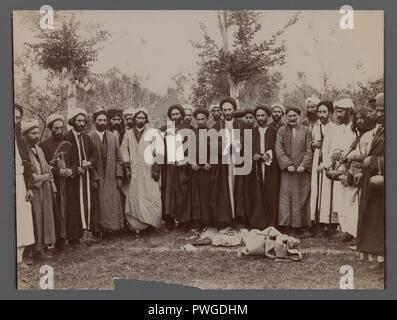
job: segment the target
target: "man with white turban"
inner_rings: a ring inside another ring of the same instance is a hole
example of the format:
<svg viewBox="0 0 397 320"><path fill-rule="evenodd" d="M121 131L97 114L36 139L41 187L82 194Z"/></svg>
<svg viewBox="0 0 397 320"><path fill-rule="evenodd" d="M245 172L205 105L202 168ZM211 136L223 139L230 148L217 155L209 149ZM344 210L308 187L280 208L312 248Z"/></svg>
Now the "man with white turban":
<svg viewBox="0 0 397 320"><path fill-rule="evenodd" d="M271 115L272 121L269 125L271 127L276 129L277 131L280 127L284 126L282 119L285 113L285 109L283 105L284 104L279 103L275 103L270 106L271 111Z"/></svg>
<svg viewBox="0 0 397 320"><path fill-rule="evenodd" d="M305 102L306 108L306 118L304 118L300 123L308 127L312 130L318 119L317 114L318 107L318 103L320 102L319 98L313 95L309 97L307 97Z"/></svg>
<svg viewBox="0 0 397 320"><path fill-rule="evenodd" d="M134 120L135 109L133 108L128 108L124 110L123 113L125 125L125 129L128 130L134 128Z"/></svg>
<svg viewBox="0 0 397 320"><path fill-rule="evenodd" d="M336 126L329 130L324 138L322 149L323 151L323 164L318 167L318 171L320 172L325 169L336 169L344 159L349 152L356 138L356 134L352 129L353 110L354 104L350 97L346 96L340 96L335 100L334 105L336 120ZM331 194L327 195L323 193L322 197L329 197L331 202L327 214L320 213L320 223L329 223L329 217L331 213L331 223L335 225L338 221L337 213L342 210L346 210L342 204L347 202L342 200L349 195L345 194L350 192L346 187L342 185L340 181L334 181L334 187L333 196L331 199ZM345 168L343 164L337 169L342 172ZM349 196L353 198L353 194ZM324 179L327 179L324 175Z"/></svg>
<svg viewBox="0 0 397 320"><path fill-rule="evenodd" d="M194 110L195 110L193 106L188 104L184 104L183 107L185 114L183 121L188 127L192 128L194 127L192 124Z"/></svg>
<svg viewBox="0 0 397 320"><path fill-rule="evenodd" d="M92 182L93 168L97 160L98 154L96 149L90 138L84 131L87 121L87 114L85 110L80 108L73 108L68 115L68 124L73 127L64 136L64 140L71 144L65 145L65 167L72 170L72 175L66 178L66 198L67 202L66 213L66 237L72 247L85 246L80 242L85 230L89 230L91 226L91 199L92 189L91 191Z"/></svg>
<svg viewBox="0 0 397 320"><path fill-rule="evenodd" d="M134 117L135 127L125 133L121 148L121 152L128 180L128 185L126 195L125 213L128 226L130 229L138 233L143 230L149 230L157 228L161 225L162 216L161 197L159 186L159 175L154 175L153 166L150 156L152 153L146 151L152 148L152 140L145 137L150 128L146 127L149 120L148 111L144 108L138 108L135 112Z"/></svg>
<svg viewBox="0 0 397 320"><path fill-rule="evenodd" d="M212 129L216 122L218 122L221 118L221 110L219 104L220 103L212 103L209 108L210 113L212 118L207 121L207 126L210 130L211 127Z"/></svg>
<svg viewBox="0 0 397 320"><path fill-rule="evenodd" d="M51 114L46 121L46 125L52 134L50 136L39 144L43 151L46 159L51 167L57 191L53 200L54 213L56 236L56 242L55 247L58 253L63 251L66 237L66 178L72 176L72 170L65 168L64 155L65 151L63 149L64 145L69 143L63 140L65 124L65 118L60 114Z"/></svg>

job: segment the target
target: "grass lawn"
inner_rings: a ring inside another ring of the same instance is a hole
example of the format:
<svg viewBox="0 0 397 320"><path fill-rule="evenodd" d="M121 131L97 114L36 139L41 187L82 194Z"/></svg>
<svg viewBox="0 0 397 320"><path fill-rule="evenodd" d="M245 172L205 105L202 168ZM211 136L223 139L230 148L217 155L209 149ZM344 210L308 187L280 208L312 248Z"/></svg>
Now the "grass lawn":
<svg viewBox="0 0 397 320"><path fill-rule="evenodd" d="M237 258L237 247L223 248L208 246L200 247L198 251L190 252L181 250L181 246L187 243L184 239L190 235L175 231L167 233L162 231L155 234L138 237L132 234L119 236L103 243L93 244L85 249L81 249L55 257L51 260L34 265L27 269L18 270L18 288L23 289L39 289L40 269L41 265L48 264L54 268L54 289L114 289L113 277L141 280L151 280L197 287L204 289L338 289L341 275L338 270L344 265L352 265L354 272L354 285L356 289L384 289L383 274L369 270L371 263L358 261L357 253L349 250L347 244L322 238L303 239L300 248L303 253L303 259L299 262L278 262L262 257L249 257Z"/></svg>

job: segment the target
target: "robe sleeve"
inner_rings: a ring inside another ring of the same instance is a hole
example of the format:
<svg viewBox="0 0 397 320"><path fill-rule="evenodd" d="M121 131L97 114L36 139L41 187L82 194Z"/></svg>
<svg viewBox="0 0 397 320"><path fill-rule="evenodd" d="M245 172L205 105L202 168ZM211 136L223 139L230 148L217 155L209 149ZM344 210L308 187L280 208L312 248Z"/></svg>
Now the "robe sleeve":
<svg viewBox="0 0 397 320"><path fill-rule="evenodd" d="M283 127L278 130L275 147L276 156L279 164L280 169L283 170L287 169L288 167L293 165L293 163L290 158L286 155L283 137L285 133L285 128Z"/></svg>
<svg viewBox="0 0 397 320"><path fill-rule="evenodd" d="M300 164L300 166L304 167L306 170L310 172L312 167L313 156L312 149L312 136L310 130L305 130L305 149L302 160Z"/></svg>
<svg viewBox="0 0 397 320"><path fill-rule="evenodd" d="M115 142L115 151L116 169L116 177L121 178L123 178L123 160L117 137L115 136L114 140Z"/></svg>
<svg viewBox="0 0 397 320"><path fill-rule="evenodd" d="M88 136L89 150L90 156L88 158L88 162L89 160L92 164L93 169L94 168L96 164L97 160L99 156L97 149L97 148L93 142L91 138L91 137Z"/></svg>
<svg viewBox="0 0 397 320"><path fill-rule="evenodd" d="M124 168L130 168L130 162L129 143L129 134L130 133L126 132L123 139L120 149L123 165Z"/></svg>
<svg viewBox="0 0 397 320"><path fill-rule="evenodd" d="M65 140L69 142L69 144L65 144L63 147L64 154L63 155L64 160L66 168L72 170L73 173L72 176L65 178L67 179L75 177L77 174L77 170L78 164L74 162L74 158L72 152L72 147L71 143L67 140Z"/></svg>
<svg viewBox="0 0 397 320"><path fill-rule="evenodd" d="M331 156L332 143L332 139L333 133L330 129L324 137L322 148L323 162L324 167L328 168L331 167L332 163Z"/></svg>

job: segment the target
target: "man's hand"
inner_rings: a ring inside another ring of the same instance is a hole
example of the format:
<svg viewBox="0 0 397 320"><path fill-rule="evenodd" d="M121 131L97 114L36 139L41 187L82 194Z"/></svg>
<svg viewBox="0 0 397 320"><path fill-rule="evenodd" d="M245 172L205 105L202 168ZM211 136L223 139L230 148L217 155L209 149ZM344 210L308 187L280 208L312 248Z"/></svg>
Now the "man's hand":
<svg viewBox="0 0 397 320"><path fill-rule="evenodd" d="M73 175L73 171L70 169L60 169L59 172L60 175L64 177L71 177Z"/></svg>
<svg viewBox="0 0 397 320"><path fill-rule="evenodd" d="M53 180L53 176L51 172L47 173L46 173L42 175L43 177L43 181L45 181L45 182Z"/></svg>
<svg viewBox="0 0 397 320"><path fill-rule="evenodd" d="M122 187L122 178L120 177L116 177L116 184L119 189Z"/></svg>
<svg viewBox="0 0 397 320"><path fill-rule="evenodd" d="M253 157L253 160L257 161L262 157L258 154L255 154Z"/></svg>
<svg viewBox="0 0 397 320"><path fill-rule="evenodd" d="M127 179L130 180L131 176L131 172L130 168L125 168L125 174Z"/></svg>
<svg viewBox="0 0 397 320"><path fill-rule="evenodd" d="M288 172L294 172L295 170L294 166L290 165L292 166L290 166L287 168Z"/></svg>
<svg viewBox="0 0 397 320"><path fill-rule="evenodd" d="M312 143L312 147L317 149L321 149L322 147L323 142L318 140L318 141Z"/></svg>
<svg viewBox="0 0 397 320"><path fill-rule="evenodd" d="M94 181L92 184L92 187L95 189L99 188L98 187L98 181Z"/></svg>
<svg viewBox="0 0 397 320"><path fill-rule="evenodd" d="M192 164L192 168L194 171L198 171L200 168L200 166L196 164Z"/></svg>
<svg viewBox="0 0 397 320"><path fill-rule="evenodd" d="M204 170L209 171L211 170L211 165L209 164L205 164L204 166Z"/></svg>
<svg viewBox="0 0 397 320"><path fill-rule="evenodd" d="M303 173L305 170L306 169L302 166L300 166L297 168L297 172L299 173Z"/></svg>
<svg viewBox="0 0 397 320"><path fill-rule="evenodd" d="M88 170L92 165L93 164L89 161L83 160L82 163L82 167L86 170Z"/></svg>
<svg viewBox="0 0 397 320"><path fill-rule="evenodd" d="M78 175L85 175L86 174L86 170L81 167L78 167L77 170Z"/></svg>
<svg viewBox="0 0 397 320"><path fill-rule="evenodd" d="M31 189L27 189L26 193L25 200L28 202L32 201L33 197L33 190Z"/></svg>
<svg viewBox="0 0 397 320"><path fill-rule="evenodd" d="M270 161L270 157L269 154L265 153L262 155L262 159L266 162Z"/></svg>

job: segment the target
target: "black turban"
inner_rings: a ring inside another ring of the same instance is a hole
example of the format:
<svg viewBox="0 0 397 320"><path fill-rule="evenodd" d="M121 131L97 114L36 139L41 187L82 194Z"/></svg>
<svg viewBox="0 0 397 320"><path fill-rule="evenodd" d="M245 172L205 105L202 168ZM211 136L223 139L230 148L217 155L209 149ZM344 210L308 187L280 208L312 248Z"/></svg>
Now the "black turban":
<svg viewBox="0 0 397 320"><path fill-rule="evenodd" d="M223 98L220 102L219 104L221 111L222 109L223 104L228 102L228 103L232 104L233 107L236 112L237 108L237 104L234 98L230 97L225 97L227 98Z"/></svg>
<svg viewBox="0 0 397 320"><path fill-rule="evenodd" d="M96 118L100 115L105 115L107 118L108 114L107 111L104 109L100 109L102 110L99 110L93 113L93 121L96 121Z"/></svg>
<svg viewBox="0 0 397 320"><path fill-rule="evenodd" d="M209 116L209 112L207 108L204 107L200 107L196 109L195 110L193 114L194 117L196 118L198 114L203 114L208 118Z"/></svg>
<svg viewBox="0 0 397 320"><path fill-rule="evenodd" d="M320 107L322 105L326 106L329 112L329 113L333 113L334 111L334 107L332 102L330 101L321 101L318 103L318 107Z"/></svg>
<svg viewBox="0 0 397 320"><path fill-rule="evenodd" d="M109 109L107 114L109 119L113 119L115 117L120 117L122 120L123 116L122 118L123 114L123 111L119 109Z"/></svg>
<svg viewBox="0 0 397 320"><path fill-rule="evenodd" d="M272 112L270 108L268 106L264 105L260 105L258 106L254 109L255 117L258 110L262 110L266 112L267 116L270 117Z"/></svg>
<svg viewBox="0 0 397 320"><path fill-rule="evenodd" d="M288 115L289 112L292 111L296 112L299 115L301 115L301 109L298 107L294 106L290 106L286 108L286 110L285 114Z"/></svg>
<svg viewBox="0 0 397 320"><path fill-rule="evenodd" d="M251 108L247 108L244 110L244 114L246 114L244 115L251 114L255 117L255 110Z"/></svg>
<svg viewBox="0 0 397 320"><path fill-rule="evenodd" d="M175 105L171 105L168 109L168 110L167 114L170 119L171 119L171 114L172 110L176 109L179 110L182 116L183 119L185 116L185 112L182 106L178 104L173 104Z"/></svg>

